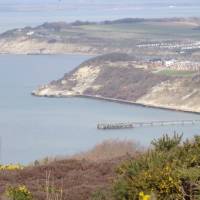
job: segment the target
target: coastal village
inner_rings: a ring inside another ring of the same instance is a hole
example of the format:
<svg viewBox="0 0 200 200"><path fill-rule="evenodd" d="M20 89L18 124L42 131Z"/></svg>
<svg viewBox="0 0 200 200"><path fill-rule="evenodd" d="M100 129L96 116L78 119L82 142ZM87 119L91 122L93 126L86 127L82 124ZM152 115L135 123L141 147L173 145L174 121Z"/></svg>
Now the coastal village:
<svg viewBox="0 0 200 200"><path fill-rule="evenodd" d="M190 40L179 41L175 40L176 41L165 41L157 42L159 41L144 43L145 42L138 44L137 43L137 47L142 48L153 48L170 49L180 49L183 54L185 52L183 51L195 49L200 49L200 41L196 41Z"/></svg>
<svg viewBox="0 0 200 200"><path fill-rule="evenodd" d="M181 71L186 71L199 72L200 68L200 62L193 59L188 59L189 55L200 50L200 41L195 41L189 40L183 41L179 41L175 40L177 41L163 41L159 42L159 41L144 43L145 42L136 45L139 49L143 49L156 50L154 49L163 50L169 50L174 51L181 57L177 56L162 58L164 57L158 57L144 61L143 61L137 64L144 65L148 66L146 67L151 69L158 68L162 68ZM188 58L184 58L184 54L186 57Z"/></svg>
<svg viewBox="0 0 200 200"><path fill-rule="evenodd" d="M200 70L200 62L195 62L187 60L183 60L169 59L164 59L158 58L154 59L151 59L147 61L142 61L136 64L147 66L148 69L152 69L159 68L171 70L182 71L195 72L199 72Z"/></svg>

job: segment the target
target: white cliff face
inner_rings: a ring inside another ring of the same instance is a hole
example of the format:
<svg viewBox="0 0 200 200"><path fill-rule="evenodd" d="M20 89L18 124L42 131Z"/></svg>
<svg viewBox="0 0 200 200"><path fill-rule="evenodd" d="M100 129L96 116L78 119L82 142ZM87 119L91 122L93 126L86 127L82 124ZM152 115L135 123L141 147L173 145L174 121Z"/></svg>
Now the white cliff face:
<svg viewBox="0 0 200 200"><path fill-rule="evenodd" d="M32 94L36 96L39 96L44 97L42 96L51 97L63 97L74 96L75 94L71 91L66 90L62 90L55 86L47 85L46 86L42 86L32 92Z"/></svg>
<svg viewBox="0 0 200 200"><path fill-rule="evenodd" d="M196 87L191 87L190 85L186 85L183 79L176 79L178 80L168 81L164 82L154 87L145 95L137 100L137 104L138 103L151 106L167 108L178 110L189 111L196 112L200 112L200 88Z"/></svg>
<svg viewBox="0 0 200 200"><path fill-rule="evenodd" d="M81 46L76 44L58 43L60 42L53 43L49 43L45 41L39 41L35 39L29 39L26 37L22 37L12 40L4 39L0 39L0 53L17 54L59 54L72 53L76 53L91 54L92 51L90 46L84 45L86 46Z"/></svg>
<svg viewBox="0 0 200 200"><path fill-rule="evenodd" d="M72 96L81 95L89 88L95 88L97 89L102 86L95 85L93 84L100 72L100 67L96 66L95 67L91 66L86 66L81 68L80 68L68 79L70 80L63 80L61 81L62 87L60 87L56 85L49 84L49 85L42 86L33 92L34 95L41 96L58 96L56 97L63 96ZM75 81L76 83L74 86L69 89L65 89L68 85L68 81Z"/></svg>
<svg viewBox="0 0 200 200"><path fill-rule="evenodd" d="M122 62L100 62L88 62L81 66L71 73L66 76L61 80L42 86L35 91L33 91L33 95L42 96L64 97L84 95L86 96L119 100L123 99L124 102L135 103L150 106L170 109L194 112L200 112L200 76L188 77L179 77L173 78L159 77L146 70L136 68L133 66L126 65ZM142 79L137 79L139 75ZM115 82L119 85L116 87ZM138 94L141 89L142 92Z"/></svg>
<svg viewBox="0 0 200 200"><path fill-rule="evenodd" d="M75 94L82 94L89 88L94 87L98 87L93 84L96 79L98 76L100 72L100 67L98 66L85 66L76 71L73 75L70 80L76 81L77 82L76 86L73 87L72 90Z"/></svg>

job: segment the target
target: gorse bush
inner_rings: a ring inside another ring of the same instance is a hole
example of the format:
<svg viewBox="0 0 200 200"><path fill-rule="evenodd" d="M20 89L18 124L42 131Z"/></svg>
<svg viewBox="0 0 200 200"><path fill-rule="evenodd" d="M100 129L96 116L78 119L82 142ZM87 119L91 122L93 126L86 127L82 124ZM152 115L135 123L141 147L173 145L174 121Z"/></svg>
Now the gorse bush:
<svg viewBox="0 0 200 200"><path fill-rule="evenodd" d="M139 195L139 200L150 200L151 198L151 196L149 195L144 194L144 192L140 192Z"/></svg>
<svg viewBox="0 0 200 200"><path fill-rule="evenodd" d="M31 192L28 190L26 186L9 186L6 191L6 196L11 200L31 200L33 199L32 196Z"/></svg>
<svg viewBox="0 0 200 200"><path fill-rule="evenodd" d="M173 138L171 138L167 135L165 135L161 138L157 140L155 138L151 143L154 147L156 151L168 151L180 144L183 135L179 135L175 133L174 134Z"/></svg>
<svg viewBox="0 0 200 200"><path fill-rule="evenodd" d="M200 137L195 135L194 140L181 143L182 135L174 134L173 138L165 135L161 138L152 142L153 148L135 160L131 160L122 164L117 170L117 178L114 185L114 198L117 200L138 200L142 199L155 200L200 200Z"/></svg>
<svg viewBox="0 0 200 200"><path fill-rule="evenodd" d="M22 165L18 164L12 165L14 164L9 164L11 165L0 165L0 171L9 171L22 170L24 167Z"/></svg>

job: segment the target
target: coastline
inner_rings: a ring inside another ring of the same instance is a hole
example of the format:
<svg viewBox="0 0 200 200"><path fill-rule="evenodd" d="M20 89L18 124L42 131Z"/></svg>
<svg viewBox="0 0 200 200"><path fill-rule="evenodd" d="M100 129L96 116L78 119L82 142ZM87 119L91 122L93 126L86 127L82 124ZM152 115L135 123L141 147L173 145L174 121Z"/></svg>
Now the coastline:
<svg viewBox="0 0 200 200"><path fill-rule="evenodd" d="M191 111L187 110L171 108L169 107L165 107L153 105L149 105L135 102L126 100L112 98L99 96L97 95L70 95L66 96L58 95L60 96L54 95L46 95L42 96L38 95L33 92L30 94L36 97L54 98L82 98L95 99L100 101L104 101L113 102L121 104L133 105L142 107L158 109L162 110L166 110L176 112L189 113L193 114L200 115L200 112Z"/></svg>
<svg viewBox="0 0 200 200"><path fill-rule="evenodd" d="M4 56L5 55L18 55L33 56L49 56L64 55L78 55L93 56L97 56L101 54L89 53L81 53L71 52L55 53L11 53L7 52L9 53L4 53L0 52L0 55Z"/></svg>

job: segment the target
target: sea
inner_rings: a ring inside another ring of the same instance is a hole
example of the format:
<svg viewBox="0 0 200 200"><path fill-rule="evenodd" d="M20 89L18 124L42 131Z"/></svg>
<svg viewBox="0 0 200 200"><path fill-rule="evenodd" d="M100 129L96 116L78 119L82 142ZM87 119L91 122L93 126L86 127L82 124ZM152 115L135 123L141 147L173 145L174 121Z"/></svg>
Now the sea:
<svg viewBox="0 0 200 200"><path fill-rule="evenodd" d="M80 55L0 55L0 158L2 163L19 163L28 164L37 159L41 159L47 157L67 156L86 151L98 144L106 140L130 140L145 148L149 147L152 140L166 134L172 135L175 133L184 134L184 138L189 138L200 133L200 124L192 125L179 126L147 127L123 130L111 130L105 131L97 129L97 124L103 122L134 122L160 120L181 120L200 119L200 115L195 114L171 111L144 107L84 98L51 98L35 97L30 94L38 86L60 78L66 73L78 66L82 62L90 58L90 56Z"/></svg>
<svg viewBox="0 0 200 200"><path fill-rule="evenodd" d="M146 148L150 146L150 142L155 138L161 137L164 134L172 135L175 133L184 134L184 138L190 138L195 135L200 133L200 125L195 125L156 127L147 127L124 130L116 130L102 131L97 129L97 123L106 122L124 122L162 120L171 120L200 119L200 115L196 114L157 109L84 98L42 98L32 96L31 92L40 85L63 77L63 75L76 67L81 63L92 57L84 55L0 55L0 163L17 163L28 164L34 160L46 157L68 156L77 153L86 151L105 140L130 140ZM1 0L0 5L0 33L10 29L28 26L36 26L45 22L62 21L70 22L77 20L99 21L123 18L128 17L141 18L174 17L200 17L200 5L199 1L174 1L168 0L163 2L154 0L137 0L133 2L132 0L112 0L108 1L102 0L46 0L42 1L36 0Z"/></svg>

